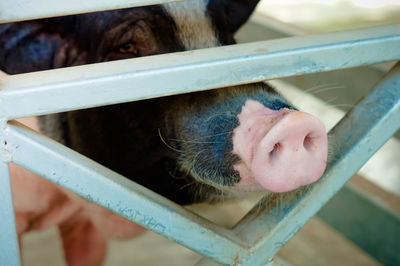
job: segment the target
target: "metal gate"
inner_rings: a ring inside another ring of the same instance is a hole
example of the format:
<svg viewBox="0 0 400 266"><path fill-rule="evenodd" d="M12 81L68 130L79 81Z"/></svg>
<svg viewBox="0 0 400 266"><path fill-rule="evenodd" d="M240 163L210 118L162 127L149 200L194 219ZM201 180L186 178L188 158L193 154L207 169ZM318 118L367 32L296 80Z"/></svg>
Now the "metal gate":
<svg viewBox="0 0 400 266"><path fill-rule="evenodd" d="M24 74L0 76L0 211L1 215L0 240L0 262L9 265L20 265L20 259L10 185L8 163L13 162L85 198L111 210L153 231L171 239L193 250L218 263L234 265L257 265L268 264L282 245L295 234L400 127L400 65L398 64L376 85L374 90L347 114L329 133L329 138L335 148L324 175L309 191L286 203L284 211L278 206L264 212L251 211L231 230L220 227L196 215L87 158L41 135L26 129L12 119L105 105L253 82L282 77L400 60L400 24L369 29L288 38L279 40L265 41L179 53L132 59ZM75 0L63 1L37 0L2 0L0 4L0 23L101 10L163 3L172 1L144 0L84 1ZM214 78L209 79L209 73L213 73ZM111 190L115 193L104 193Z"/></svg>

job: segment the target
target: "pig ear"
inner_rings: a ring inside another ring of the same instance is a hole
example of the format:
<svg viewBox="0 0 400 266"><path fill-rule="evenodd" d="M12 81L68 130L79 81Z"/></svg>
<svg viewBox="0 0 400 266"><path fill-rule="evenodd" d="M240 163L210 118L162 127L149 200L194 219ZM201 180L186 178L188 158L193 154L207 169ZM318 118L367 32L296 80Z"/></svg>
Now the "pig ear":
<svg viewBox="0 0 400 266"><path fill-rule="evenodd" d="M248 19L254 10L260 0L210 0L208 8L210 12L214 15L214 19L218 21L224 18L228 30L232 33L236 32Z"/></svg>
<svg viewBox="0 0 400 266"><path fill-rule="evenodd" d="M5 26L0 28L0 55L2 67L2 70L10 74L16 74L35 71L45 70L53 67L53 59L54 53L62 42L62 38L58 34L54 33L54 29L50 28L47 24L41 21L33 21L31 22L26 22L5 24Z"/></svg>
<svg viewBox="0 0 400 266"><path fill-rule="evenodd" d="M228 7L229 11L228 14L230 21L230 28L232 33L236 32L248 19L254 10L259 1L260 0L228 0Z"/></svg>

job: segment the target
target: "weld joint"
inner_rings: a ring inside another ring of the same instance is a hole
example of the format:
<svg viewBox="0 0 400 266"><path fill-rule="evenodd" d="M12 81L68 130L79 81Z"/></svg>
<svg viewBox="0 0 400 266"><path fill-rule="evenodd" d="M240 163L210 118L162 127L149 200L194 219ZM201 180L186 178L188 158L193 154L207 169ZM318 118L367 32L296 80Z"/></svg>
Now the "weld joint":
<svg viewBox="0 0 400 266"><path fill-rule="evenodd" d="M7 139L6 128L7 130L7 120L3 119L0 119L0 160L5 163L9 163L12 162L12 150L9 142Z"/></svg>

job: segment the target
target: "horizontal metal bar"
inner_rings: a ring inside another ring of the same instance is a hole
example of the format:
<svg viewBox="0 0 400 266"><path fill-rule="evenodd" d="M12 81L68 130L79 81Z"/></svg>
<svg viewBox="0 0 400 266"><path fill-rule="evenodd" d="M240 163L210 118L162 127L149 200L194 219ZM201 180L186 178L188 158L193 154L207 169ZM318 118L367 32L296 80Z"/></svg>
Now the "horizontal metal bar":
<svg viewBox="0 0 400 266"><path fill-rule="evenodd" d="M240 254L244 257L238 257L239 261L246 262L242 265L259 265L271 258L286 242L292 236L336 193L343 185L400 127L400 62L375 88L375 89L342 119L330 132L330 147L333 148L324 176L306 191L299 195L293 195L292 199L288 196L286 202L281 202L269 210L267 209L260 213L260 206L256 206L234 229L237 235L246 241L252 247L249 254Z"/></svg>
<svg viewBox="0 0 400 266"><path fill-rule="evenodd" d="M225 264L232 264L237 253L241 253L243 248L238 238L231 237L228 231L186 210L180 206L135 183L68 148L37 133L26 128L22 128L17 122L12 121L7 125L5 132L11 156L14 162L61 186L74 192L87 199L113 211L153 231L169 238L205 256Z"/></svg>
<svg viewBox="0 0 400 266"><path fill-rule="evenodd" d="M265 80L274 78L370 64L400 59L400 24L371 29L324 34L313 36L294 37L285 39L259 42L147 57L31 73L2 77L0 83L0 117L11 119L27 116L51 113L162 96Z"/></svg>
<svg viewBox="0 0 400 266"><path fill-rule="evenodd" d="M266 266L293 266L292 264L284 260L279 257L275 256L272 260L265 264L262 265ZM200 261L195 264L195 266L220 266L222 265L218 263L207 258L202 258ZM233 264L236 265L241 265L239 264Z"/></svg>
<svg viewBox="0 0 400 266"><path fill-rule="evenodd" d="M79 0L59 1L47 0L2 0L0 3L0 23L26 20L50 17L61 16L105 10L107 10L141 6L180 1L183 0L115 0L111 1L103 0L87 0L83 1Z"/></svg>
<svg viewBox="0 0 400 266"><path fill-rule="evenodd" d="M8 164L0 160L0 213L1 217L0 236L0 260L2 265L16 266L20 265L20 257L19 250L18 239L16 231L16 224L12 198L10 179Z"/></svg>
<svg viewBox="0 0 400 266"><path fill-rule="evenodd" d="M353 186L346 185L321 209L317 215L338 231L385 265L400 265L400 255L399 251L400 241L400 216L384 206L380 202L375 199L373 194L368 194L360 188Z"/></svg>

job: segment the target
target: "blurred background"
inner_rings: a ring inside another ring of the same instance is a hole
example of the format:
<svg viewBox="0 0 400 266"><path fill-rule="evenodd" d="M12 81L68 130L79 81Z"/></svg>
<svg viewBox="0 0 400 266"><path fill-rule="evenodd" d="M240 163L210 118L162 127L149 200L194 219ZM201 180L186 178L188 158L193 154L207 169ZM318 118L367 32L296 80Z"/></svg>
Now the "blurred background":
<svg viewBox="0 0 400 266"><path fill-rule="evenodd" d="M262 0L258 7L257 12L264 15L269 16L283 22L295 25L308 30L324 32L351 29L381 25L399 23L400 21L400 0L283 0L279 1L275 0Z"/></svg>

